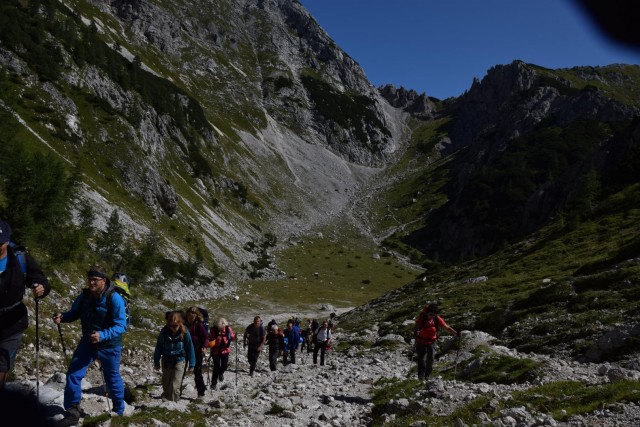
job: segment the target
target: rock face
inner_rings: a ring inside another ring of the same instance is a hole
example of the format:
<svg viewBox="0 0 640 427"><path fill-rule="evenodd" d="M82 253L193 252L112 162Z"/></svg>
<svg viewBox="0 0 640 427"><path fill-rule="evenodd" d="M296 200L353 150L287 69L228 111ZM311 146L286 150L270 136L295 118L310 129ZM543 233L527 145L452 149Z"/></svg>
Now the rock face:
<svg viewBox="0 0 640 427"><path fill-rule="evenodd" d="M408 242L441 259L462 259L488 254L508 242L538 230L560 212L569 212L581 203L587 206L598 182L608 180L615 170L624 166L626 153L636 151L639 141L634 120L640 113L632 95L624 103L625 81L633 81L633 66L628 66L626 78L621 77L621 68L615 65L601 69L589 67L554 71L516 61L512 64L493 67L481 81L475 80L469 91L450 104L450 112L454 120L449 135L450 143L442 147L445 154L456 153L456 161L451 170L451 181L447 194L449 201L436 215L438 220L409 237Z"/></svg>
<svg viewBox="0 0 640 427"><path fill-rule="evenodd" d="M435 114L436 108L434 102L429 99L425 93L419 94L413 90L408 90L402 87L398 89L389 84L379 87L378 89L381 94L391 105L408 113L415 117L426 119L433 118Z"/></svg>
<svg viewBox="0 0 640 427"><path fill-rule="evenodd" d="M400 131L406 119L396 112L369 82L360 66L335 44L297 0L213 0L205 3L182 0L168 3L151 0L86 1L74 14L62 5L52 8L52 16L79 38L66 41L59 33L47 33L61 65L53 78L40 79L38 64L21 54L22 47L0 42L0 66L19 77L32 96L30 106L46 112L37 117L20 117L44 142L70 162L78 160L91 172L85 174L85 184L102 195L126 194L118 206L134 218L169 220L183 232L195 231L200 249L209 250L216 263L233 275L245 276L242 266L255 260L255 254L243 249L246 243L259 241L266 232L275 234L280 242L345 210L360 186L398 149ZM15 115L21 106L11 101L15 96L2 108ZM194 252L194 246L181 248L180 254ZM43 9L35 17L49 19ZM94 58L77 52L98 52ZM150 228L143 219L139 228ZM23 90L16 82L15 94ZM145 212L134 211L144 205Z"/></svg>

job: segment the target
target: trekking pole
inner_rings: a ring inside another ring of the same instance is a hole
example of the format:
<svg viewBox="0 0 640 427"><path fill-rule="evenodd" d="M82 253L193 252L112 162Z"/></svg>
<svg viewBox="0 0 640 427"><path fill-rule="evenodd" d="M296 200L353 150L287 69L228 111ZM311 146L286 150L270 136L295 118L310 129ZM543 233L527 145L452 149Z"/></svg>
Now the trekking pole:
<svg viewBox="0 0 640 427"><path fill-rule="evenodd" d="M207 368L206 382L206 386L209 387L210 383L210 376L209 376L211 369L211 355L208 356L206 364Z"/></svg>
<svg viewBox="0 0 640 427"><path fill-rule="evenodd" d="M39 360L39 298L35 297L35 306L36 328L36 401L39 405L39 383L40 379Z"/></svg>
<svg viewBox="0 0 640 427"><path fill-rule="evenodd" d="M235 354L236 358L235 369L235 377L236 389L237 391L238 379L238 369L239 371L238 362L238 344L237 337L236 335L235 344Z"/></svg>
<svg viewBox="0 0 640 427"><path fill-rule="evenodd" d="M58 322L57 327L59 334L64 355L66 364L68 365L69 363L65 344L61 327L61 326Z"/></svg>
<svg viewBox="0 0 640 427"><path fill-rule="evenodd" d="M111 413L110 405L109 400L109 395L108 391L105 377L101 361L98 359L96 359L98 363L98 366L102 376L104 389L108 410L109 413Z"/></svg>

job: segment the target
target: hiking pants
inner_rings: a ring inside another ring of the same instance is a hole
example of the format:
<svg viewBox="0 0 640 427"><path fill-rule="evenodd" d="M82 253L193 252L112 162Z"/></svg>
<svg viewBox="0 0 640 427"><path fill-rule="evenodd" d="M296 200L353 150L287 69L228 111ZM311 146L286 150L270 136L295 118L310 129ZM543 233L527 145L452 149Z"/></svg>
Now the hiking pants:
<svg viewBox="0 0 640 427"><path fill-rule="evenodd" d="M416 342L416 347L418 367L418 379L422 380L428 378L432 372L434 360L435 350L435 343L427 344L423 344L419 342Z"/></svg>
<svg viewBox="0 0 640 427"><path fill-rule="evenodd" d="M201 348L195 348L195 364L193 372L194 372L194 378L197 391L199 395L204 394L206 387L204 381L202 372L203 366L203 353Z"/></svg>
<svg viewBox="0 0 640 427"><path fill-rule="evenodd" d="M324 365L325 361L325 355L326 351L327 341L321 341L323 342L316 341L315 344L313 354L313 363L317 365L317 357L319 350L320 352L320 366Z"/></svg>
<svg viewBox="0 0 640 427"><path fill-rule="evenodd" d="M229 353L225 354L212 354L212 378L211 382L213 388L217 385L218 380L223 381L223 374L227 369L228 365Z"/></svg>
<svg viewBox="0 0 640 427"><path fill-rule="evenodd" d="M286 365L289 363L287 358L291 358L290 359L290 363L294 364L296 363L296 359L295 357L296 353L296 349L294 348L290 348L292 349L286 350L283 353L283 365L287 366Z"/></svg>
<svg viewBox="0 0 640 427"><path fill-rule="evenodd" d="M251 346L249 346L248 349L248 356L247 354L248 361L250 365L250 374L252 374L256 368L258 357L259 359L260 352L257 347Z"/></svg>
<svg viewBox="0 0 640 427"><path fill-rule="evenodd" d="M90 343L88 339L82 338L74 352L67 372L63 406L67 410L76 405L79 405L82 397L81 383L86 374L88 368L96 358L101 362L106 389L113 402L113 411L122 416L125 408L124 397L124 385L120 373L120 363L122 346L120 345L114 348L104 348L96 349L94 345Z"/></svg>
<svg viewBox="0 0 640 427"><path fill-rule="evenodd" d="M13 366L17 352L20 347L23 337L23 333L22 331L7 337L0 339L0 373L6 373L10 371Z"/></svg>
<svg viewBox="0 0 640 427"><path fill-rule="evenodd" d="M276 347L277 348L271 348L270 346L269 351L269 358L270 370L272 371L276 371L277 367L277 362L279 351L280 350Z"/></svg>
<svg viewBox="0 0 640 427"><path fill-rule="evenodd" d="M183 376L185 371L186 362L185 360L174 363L162 363L162 379L163 397L166 399L177 402L179 400Z"/></svg>

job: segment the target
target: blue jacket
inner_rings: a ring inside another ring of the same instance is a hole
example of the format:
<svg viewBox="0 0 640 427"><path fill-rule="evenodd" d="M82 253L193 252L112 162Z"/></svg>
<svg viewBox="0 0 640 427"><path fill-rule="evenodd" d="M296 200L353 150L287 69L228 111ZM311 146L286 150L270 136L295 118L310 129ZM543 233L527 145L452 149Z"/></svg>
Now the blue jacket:
<svg viewBox="0 0 640 427"><path fill-rule="evenodd" d="M288 351L292 349L298 349L299 345L299 339L300 335L298 333L295 329L286 329L282 332L284 333L285 351Z"/></svg>
<svg viewBox="0 0 640 427"><path fill-rule="evenodd" d="M68 323L76 320L80 317L82 329L82 340L90 340L91 332L95 331L99 332L100 338L100 342L95 345L100 348L113 348L122 345L122 338L127 326L125 304L124 299L116 291L109 291L109 288L114 285L109 284L101 295L96 298L86 289L76 298L72 305L70 310L62 314L62 321ZM111 313L107 313L107 295L111 294Z"/></svg>
<svg viewBox="0 0 640 427"><path fill-rule="evenodd" d="M159 366L161 357L167 359L172 364L184 361L188 358L188 364L189 368L194 368L195 364L195 352L192 339L190 334L187 330L182 340L180 340L180 331L174 334L169 328L163 327L158 337L154 353L154 366Z"/></svg>

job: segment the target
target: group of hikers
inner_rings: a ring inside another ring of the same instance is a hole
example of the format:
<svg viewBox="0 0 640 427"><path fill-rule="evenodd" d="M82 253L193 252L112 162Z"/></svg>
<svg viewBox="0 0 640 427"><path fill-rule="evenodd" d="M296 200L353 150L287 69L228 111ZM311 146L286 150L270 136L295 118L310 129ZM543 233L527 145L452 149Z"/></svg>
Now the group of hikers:
<svg viewBox="0 0 640 427"><path fill-rule="evenodd" d="M67 369L63 403L66 415L55 424L59 427L76 425L81 417L80 404L82 393L81 384L91 364L96 361L101 372L105 388L113 404L112 415L119 416L123 414L125 389L120 370L123 336L127 329L129 318L127 303L129 279L124 273L115 273L110 277L102 266L92 266L87 273L87 286L75 299L68 311L54 314L52 318L58 329L65 353L64 342L60 325L80 319L82 334ZM232 341L237 345L238 338L225 318L221 318L209 328L207 310L193 306L184 311L176 310L165 313L165 324L158 335L153 358L154 368L162 372L162 398L174 401L179 400L183 379L187 370L193 372L198 396L203 396L207 388L202 374L205 355L209 352L207 363L211 363L211 390L215 390L218 382L222 382L228 365ZM11 370L28 324L28 311L22 300L26 288L30 288L35 300L37 329L39 301L50 293L51 287L48 280L36 262L24 249L11 241L11 226L0 219L0 394L4 391L7 373ZM244 329L243 344L247 349L250 376L254 376L260 355L266 343L270 370L275 372L280 356L284 365L296 363L296 352L313 352L313 363L323 365L331 342L336 313L331 313L330 318L320 323L314 319L307 319L307 324L303 329L299 319L290 317L283 330L273 318L265 327L260 316L255 316L253 322ZM426 304L415 322L414 331L419 379L426 379L432 372L438 328L442 328L455 335L460 335L440 317L436 304Z"/></svg>
<svg viewBox="0 0 640 427"><path fill-rule="evenodd" d="M238 337L225 318L221 318L208 329L208 311L203 308L193 306L184 311L180 310L170 311L165 314L166 323L158 335L153 359L155 370L162 370L163 399L177 401L180 397L184 375L188 372L193 372L198 397L204 396L207 387L203 375L203 369L207 350L211 351L207 362L211 365L210 390L216 390L218 382L224 381L224 374L227 370L232 343L235 342L237 347ZM306 330L300 330L300 319L290 318L287 322L286 329L282 330L273 318L265 328L260 316L256 316L251 324L245 328L243 336L243 347L247 347L247 357L249 364L249 375L253 377L261 353L266 344L268 348L270 371L276 371L278 362L278 358L282 356L282 364L296 363L296 351L313 351L315 365L320 352L320 365L324 365L326 351L330 343L334 312L331 317L320 325L315 319L309 319Z"/></svg>

